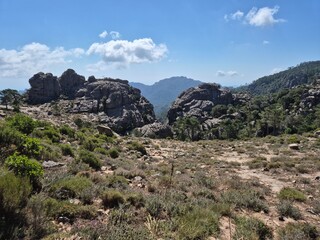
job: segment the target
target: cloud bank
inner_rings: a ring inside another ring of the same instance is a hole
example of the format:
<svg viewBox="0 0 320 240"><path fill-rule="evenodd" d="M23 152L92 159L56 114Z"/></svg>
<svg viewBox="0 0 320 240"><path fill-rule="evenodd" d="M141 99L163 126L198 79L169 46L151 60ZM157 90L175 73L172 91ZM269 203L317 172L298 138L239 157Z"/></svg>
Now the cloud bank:
<svg viewBox="0 0 320 240"><path fill-rule="evenodd" d="M275 16L278 12L280 8L278 7L280 6L276 6L272 8L266 7L259 8L253 7L245 16L244 12L243 12L239 10L234 13L228 14L225 15L224 18L227 22L231 20L240 21L242 21L247 24L257 27L272 26L278 23L286 22L286 20L285 19L275 18Z"/></svg>
<svg viewBox="0 0 320 240"><path fill-rule="evenodd" d="M71 58L78 57L82 56L85 52L82 48L77 48L66 50L62 47L58 47L51 49L47 45L33 42L24 46L18 50L14 50L0 49L0 77L24 77L39 71L43 71L55 65L63 64L72 61Z"/></svg>

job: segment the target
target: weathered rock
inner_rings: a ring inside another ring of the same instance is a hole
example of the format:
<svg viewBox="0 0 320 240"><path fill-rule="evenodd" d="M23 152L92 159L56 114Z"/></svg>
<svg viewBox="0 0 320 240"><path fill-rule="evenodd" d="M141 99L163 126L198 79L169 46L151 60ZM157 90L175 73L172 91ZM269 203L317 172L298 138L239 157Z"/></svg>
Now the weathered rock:
<svg viewBox="0 0 320 240"><path fill-rule="evenodd" d="M83 76L79 75L72 69L69 69L65 71L58 80L61 88L61 94L68 97L69 98L73 98L76 92L81 88L82 88L85 82L85 78Z"/></svg>
<svg viewBox="0 0 320 240"><path fill-rule="evenodd" d="M168 117L169 124L173 124L177 119L184 117L193 117L197 118L200 123L205 123L207 129L210 124L208 124L209 120L214 119L211 115L211 111L214 106L219 104L224 105L241 103L240 98L232 94L229 90L221 89L218 84L210 83L204 83L194 88L190 88L182 93L176 100L173 104L171 108L169 109L167 117ZM217 123L216 119L213 123Z"/></svg>
<svg viewBox="0 0 320 240"><path fill-rule="evenodd" d="M171 127L168 125L156 122L155 123L149 124L144 126L140 128L136 128L135 131L137 135L145 137L154 138L164 138L173 137L173 133Z"/></svg>
<svg viewBox="0 0 320 240"><path fill-rule="evenodd" d="M103 125L99 125L98 124L97 129L101 135L102 134L103 134L109 137L115 136L114 135L114 134L112 130L107 126Z"/></svg>
<svg viewBox="0 0 320 240"><path fill-rule="evenodd" d="M50 168L62 166L66 165L63 163L55 162L50 160L48 161L44 161L42 164L43 167L46 168Z"/></svg>
<svg viewBox="0 0 320 240"><path fill-rule="evenodd" d="M32 104L39 104L49 102L53 100L57 100L60 95L60 85L58 81L56 76L54 76L50 73L45 74L45 73L40 72L36 74L29 80L31 87L31 88L28 93L28 102Z"/></svg>
<svg viewBox="0 0 320 240"><path fill-rule="evenodd" d="M128 85L128 81L124 80L107 78L101 79L97 79L92 76L86 82L83 76L78 75L74 70L69 69L62 74L62 76L58 79L50 74L38 73L29 80L31 87L29 91L29 102L33 104L44 103L59 99L56 104L63 111L67 113L83 113L89 115L90 121L94 118L98 118L101 124L105 124L118 133L123 134L134 129L154 122L155 118L152 104L145 98L141 95L141 91ZM67 103L63 100L66 96L70 101ZM93 113L96 117L92 116Z"/></svg>

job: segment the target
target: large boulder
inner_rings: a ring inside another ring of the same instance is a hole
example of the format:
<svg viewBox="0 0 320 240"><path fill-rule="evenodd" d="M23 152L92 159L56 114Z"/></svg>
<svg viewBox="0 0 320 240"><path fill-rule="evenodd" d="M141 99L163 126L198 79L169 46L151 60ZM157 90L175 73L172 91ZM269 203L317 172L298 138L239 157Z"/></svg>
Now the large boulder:
<svg viewBox="0 0 320 240"><path fill-rule="evenodd" d="M56 76L54 76L50 73L47 73L39 72L29 79L29 82L31 86L31 88L28 92L28 102L32 104L40 104L52 101L52 100L56 100L60 96L61 88Z"/></svg>
<svg viewBox="0 0 320 240"><path fill-rule="evenodd" d="M79 75L72 69L68 69L60 76L58 80L61 88L61 94L68 97L69 98L73 98L76 92L81 88L82 88L85 82L85 78L83 76Z"/></svg>
<svg viewBox="0 0 320 240"><path fill-rule="evenodd" d="M140 136L152 138L172 138L173 136L173 132L171 126L157 122L150 124L144 126L140 128L136 128L135 131L134 131L137 136Z"/></svg>
<svg viewBox="0 0 320 240"><path fill-rule="evenodd" d="M206 122L208 119L212 118L211 113L212 108L216 105L220 104L224 105L233 104L237 101L236 97L228 90L224 89L221 89L220 85L213 83L205 83L200 85L197 87L188 89L182 93L180 95L175 101L169 110L167 115L169 124L173 124L177 119L184 117L194 117L198 119L200 123Z"/></svg>

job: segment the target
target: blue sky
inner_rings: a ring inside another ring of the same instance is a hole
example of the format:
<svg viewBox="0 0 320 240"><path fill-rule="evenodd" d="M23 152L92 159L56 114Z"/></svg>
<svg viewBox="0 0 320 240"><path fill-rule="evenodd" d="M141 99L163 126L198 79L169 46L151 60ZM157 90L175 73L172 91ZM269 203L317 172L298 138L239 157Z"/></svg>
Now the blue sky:
<svg viewBox="0 0 320 240"><path fill-rule="evenodd" d="M7 88L23 89L29 87L28 80L34 74L40 71L53 73L58 76L68 68L72 68L84 76L112 77L150 84L161 79L173 76L185 76L208 82L218 82L225 86L236 86L251 82L259 77L294 66L305 61L320 60L320 0L297 1L279 0L275 1L251 0L164 0L160 1L148 0L57 0L53 1L37 0L0 0L0 89Z"/></svg>

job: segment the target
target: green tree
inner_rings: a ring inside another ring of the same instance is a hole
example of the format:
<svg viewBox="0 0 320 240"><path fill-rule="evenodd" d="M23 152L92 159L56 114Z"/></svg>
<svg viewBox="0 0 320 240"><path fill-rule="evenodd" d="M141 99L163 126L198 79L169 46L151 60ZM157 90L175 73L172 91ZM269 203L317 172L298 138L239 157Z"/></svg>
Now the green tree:
<svg viewBox="0 0 320 240"><path fill-rule="evenodd" d="M12 105L18 108L21 102L21 96L18 92L17 90L9 89L5 89L1 91L0 92L0 103L6 106L7 111L8 109L8 105Z"/></svg>

